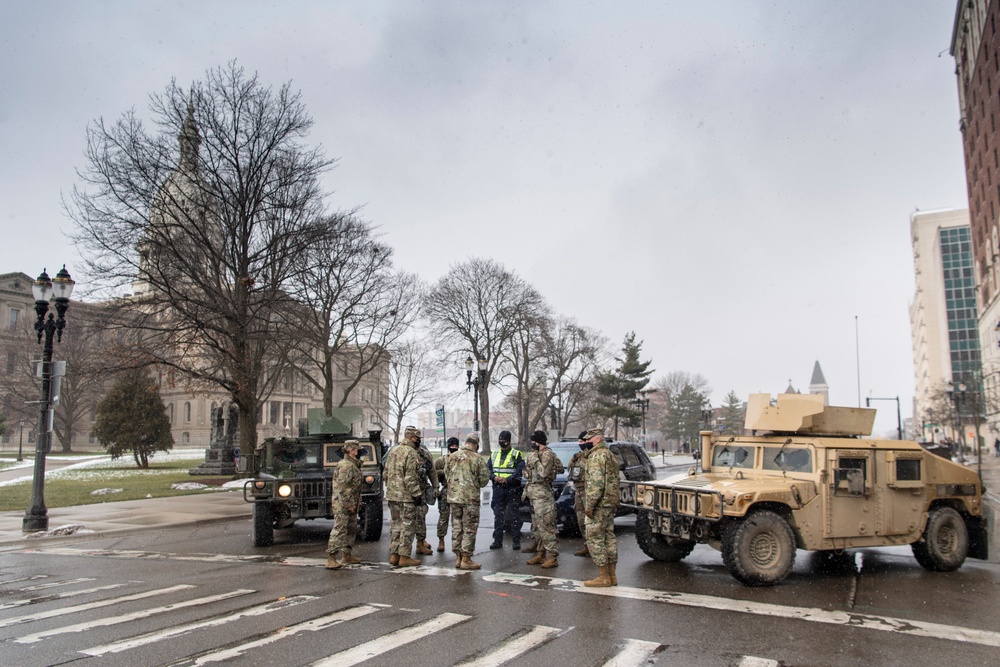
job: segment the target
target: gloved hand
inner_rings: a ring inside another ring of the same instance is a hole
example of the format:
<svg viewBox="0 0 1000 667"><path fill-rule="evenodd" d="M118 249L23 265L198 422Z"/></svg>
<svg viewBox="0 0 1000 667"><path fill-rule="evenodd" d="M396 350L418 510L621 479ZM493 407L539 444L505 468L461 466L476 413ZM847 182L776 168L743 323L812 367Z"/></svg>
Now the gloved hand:
<svg viewBox="0 0 1000 667"><path fill-rule="evenodd" d="M419 507L420 507L424 504L423 497L421 496L414 496L413 498L413 502L414 506Z"/></svg>

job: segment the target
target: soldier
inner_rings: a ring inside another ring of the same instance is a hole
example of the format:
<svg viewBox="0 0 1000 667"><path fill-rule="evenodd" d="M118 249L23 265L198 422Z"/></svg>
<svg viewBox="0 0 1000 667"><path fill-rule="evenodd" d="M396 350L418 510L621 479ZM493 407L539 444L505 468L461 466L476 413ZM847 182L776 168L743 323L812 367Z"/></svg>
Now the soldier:
<svg viewBox="0 0 1000 667"><path fill-rule="evenodd" d="M417 510L424 502L419 477L420 457L416 450L419 439L419 432L415 427L409 426L405 429L403 441L396 447L390 450L385 459L384 473L386 484L386 497L390 511L390 565L401 567L420 565L420 561L411 557L411 550L416 528Z"/></svg>
<svg viewBox="0 0 1000 667"><path fill-rule="evenodd" d="M568 465L568 473L569 481L573 483L574 491L574 506L577 523L581 536L586 537L585 512L586 486L586 460L587 454L592 446L587 442L586 431L579 433L578 442L580 451L574 454ZM574 552L574 556L590 556L586 541L582 548Z"/></svg>
<svg viewBox="0 0 1000 667"><path fill-rule="evenodd" d="M480 504L481 490L489 480L489 472L486 464L478 453L479 439L476 434L470 434L462 448L458 452L447 456L444 468L448 488L447 497L452 517L452 548L457 557L455 568L465 570L478 570L482 566L472 560L480 517Z"/></svg>
<svg viewBox="0 0 1000 667"><path fill-rule="evenodd" d="M532 466L527 469L528 479L527 492L532 508L532 524L536 529L539 542L537 554L527 561L528 564L540 564L544 568L553 568L558 566L558 551L556 534L557 512L554 495L553 484L555 477L564 471L561 461L547 446L547 435L541 431L535 431L531 437L531 448L537 451L537 457L532 457Z"/></svg>
<svg viewBox="0 0 1000 667"><path fill-rule="evenodd" d="M452 437L447 439L447 450L448 454L440 457L436 460L434 465L440 487L437 497L439 510L439 519L437 525L437 532L438 542L437 551L442 553L445 549L445 539L450 519L450 507L447 498L447 480L444 474L444 467L448 456L458 451L460 444L458 438Z"/></svg>
<svg viewBox="0 0 1000 667"><path fill-rule="evenodd" d="M603 587L616 586L617 543L614 533L614 520L620 497L620 469L616 457L605 444L603 428L592 428L585 434L586 440L592 446L587 456L585 513L586 517L586 542L590 553L599 570L597 578L583 582L587 587Z"/></svg>
<svg viewBox="0 0 1000 667"><path fill-rule="evenodd" d="M519 500L521 496L521 485L524 468L524 458L520 452L511 447L511 432L503 429L498 436L499 449L493 452L487 463L490 479L493 484L491 505L494 515L493 541L489 549L502 549L504 531L510 531L512 538L512 548L516 551L520 551L521 523L519 511Z"/></svg>
<svg viewBox="0 0 1000 667"><path fill-rule="evenodd" d="M521 499L522 504L528 500L527 484L527 471L531 470L538 457L538 452L532 449L525 454L525 485L522 490ZM533 520L530 524L530 536L531 542L520 550L524 553L536 553L540 542L538 536L537 525Z"/></svg>
<svg viewBox="0 0 1000 667"><path fill-rule="evenodd" d="M426 518L429 505L434 503L437 493L438 475L433 458L428 449L422 445L422 439L418 434L416 445L416 450L420 458L420 484L424 502L417 510L416 537L417 541L416 553L420 555L431 555L433 551L426 539L427 533Z"/></svg>
<svg viewBox="0 0 1000 667"><path fill-rule="evenodd" d="M340 569L343 564L360 564L361 560L351 554L355 541L358 510L361 497L361 462L358 457L360 446L358 440L348 440L342 446L343 458L336 466L332 481L333 490L331 502L334 525L329 536L327 549L328 557L325 569ZM343 552L339 563L336 557L338 552Z"/></svg>

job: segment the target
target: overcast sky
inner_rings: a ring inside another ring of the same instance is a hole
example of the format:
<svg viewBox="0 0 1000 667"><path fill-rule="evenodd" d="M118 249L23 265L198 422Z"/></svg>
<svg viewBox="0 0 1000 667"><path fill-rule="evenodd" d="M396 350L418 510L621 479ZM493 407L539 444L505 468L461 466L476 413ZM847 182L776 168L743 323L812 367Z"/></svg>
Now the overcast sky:
<svg viewBox="0 0 1000 667"><path fill-rule="evenodd" d="M647 2L433 2L360 0L353 2L20 2L0 0L0 272L56 270L63 261L79 281L77 253L64 237L71 224L60 205L82 164L86 124L97 118L115 119L132 106L145 114L147 98L175 78L183 87L231 59L276 87L290 80L316 121L310 139L340 161L327 178L331 209L359 206L396 250L397 263L433 283L453 264L474 256L493 257L532 283L558 312L604 332L616 345L633 329L658 376L679 369L707 377L717 406L728 391L780 393L790 382L806 391L815 360L821 363L834 405L857 405L860 396L901 397L904 418L912 414L913 371L907 307L914 289L908 218L914 210L967 207L953 59L948 54L956 0ZM878 431L895 428L895 405L879 402Z"/></svg>

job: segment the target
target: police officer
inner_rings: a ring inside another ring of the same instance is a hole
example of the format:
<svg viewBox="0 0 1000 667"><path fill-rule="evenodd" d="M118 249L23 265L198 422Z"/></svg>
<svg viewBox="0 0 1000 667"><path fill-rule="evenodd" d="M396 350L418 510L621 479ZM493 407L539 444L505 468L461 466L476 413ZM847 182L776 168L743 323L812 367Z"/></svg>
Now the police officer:
<svg viewBox="0 0 1000 667"><path fill-rule="evenodd" d="M510 531L512 538L512 548L516 551L520 550L521 528L522 524L519 513L523 472L525 463L522 454L511 447L511 434L509 430L504 430L499 433L498 441L499 449L493 451L487 463L489 478L492 483L492 499L491 504L494 514L494 522L493 541L489 549L502 549L504 531Z"/></svg>
<svg viewBox="0 0 1000 667"><path fill-rule="evenodd" d="M447 441L447 454L438 458L434 465L440 487L438 494L439 519L437 525L437 534L438 540L437 551L442 553L445 549L445 537L447 533L450 516L450 505L447 497L448 485L447 479L444 473L445 464L448 456L458 451L460 444L457 437L450 437Z"/></svg>

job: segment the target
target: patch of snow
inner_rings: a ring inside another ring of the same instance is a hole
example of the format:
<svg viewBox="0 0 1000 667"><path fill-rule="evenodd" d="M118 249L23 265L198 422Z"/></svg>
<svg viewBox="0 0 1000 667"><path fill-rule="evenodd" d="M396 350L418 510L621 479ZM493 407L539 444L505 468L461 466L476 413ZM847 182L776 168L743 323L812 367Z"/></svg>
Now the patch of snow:
<svg viewBox="0 0 1000 667"><path fill-rule="evenodd" d="M107 495L112 494L124 492L124 488L101 488L91 492L90 495Z"/></svg>

